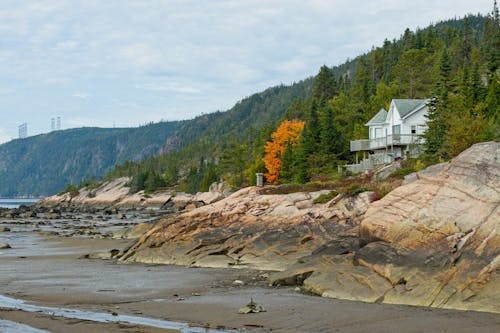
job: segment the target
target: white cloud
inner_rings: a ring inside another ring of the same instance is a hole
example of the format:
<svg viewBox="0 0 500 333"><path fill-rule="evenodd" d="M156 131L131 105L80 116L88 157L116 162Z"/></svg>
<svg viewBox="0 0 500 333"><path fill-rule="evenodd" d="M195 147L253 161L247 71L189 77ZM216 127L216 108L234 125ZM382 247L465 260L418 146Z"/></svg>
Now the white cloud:
<svg viewBox="0 0 500 333"><path fill-rule="evenodd" d="M77 91L73 93L72 96L80 99L86 100L90 98L90 94L89 94L85 92L79 91Z"/></svg>
<svg viewBox="0 0 500 333"><path fill-rule="evenodd" d="M57 113L65 118L67 127L90 123L86 120L77 118L78 114L86 114L94 125L111 124L113 119L127 119L127 124L142 123L145 117L151 120L184 118L229 107L241 98L275 83L290 83L316 74L320 66L341 64L348 57L353 58L388 39L398 38L405 28L425 27L429 23L470 13L487 12L492 8L492 0L445 0L441 1L359 0L247 0L243 1L221 0L206 1L188 0L101 1L97 0L2 0L0 4L0 34L2 38L0 55L0 110L17 110L10 115L15 124L30 120L30 133L46 131L49 117ZM1 114L0 125L5 120Z"/></svg>
<svg viewBox="0 0 500 333"><path fill-rule="evenodd" d="M154 91L162 91L178 93L187 94L197 94L201 93L201 90L192 86L186 85L182 85L178 83L173 82L171 83L148 83L136 85L137 88L149 90Z"/></svg>
<svg viewBox="0 0 500 333"><path fill-rule="evenodd" d="M56 43L56 49L63 50L70 50L76 48L79 44L77 41L73 40L64 40L66 41L61 41Z"/></svg>

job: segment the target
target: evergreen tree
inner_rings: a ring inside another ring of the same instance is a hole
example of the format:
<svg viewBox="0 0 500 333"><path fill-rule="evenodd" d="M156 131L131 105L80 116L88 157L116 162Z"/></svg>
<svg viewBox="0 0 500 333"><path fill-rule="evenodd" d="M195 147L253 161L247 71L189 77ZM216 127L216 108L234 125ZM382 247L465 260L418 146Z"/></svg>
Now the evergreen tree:
<svg viewBox="0 0 500 333"><path fill-rule="evenodd" d="M462 96L464 100L465 107L469 108L470 109L474 106L473 95L472 87L471 86L469 70L467 66L464 66L462 70L462 76L460 86L460 91L459 91Z"/></svg>
<svg viewBox="0 0 500 333"><path fill-rule="evenodd" d="M487 67L490 75L490 79L493 75L495 75L499 67L500 57L500 23L499 12L496 0L495 0L493 10L491 14L487 19L485 25L485 30L483 36L483 44L485 49L485 53L487 57Z"/></svg>
<svg viewBox="0 0 500 333"><path fill-rule="evenodd" d="M313 99L310 109L308 117L305 123L303 134L301 137L300 145L302 146L305 154L307 155L311 155L317 152L320 140L320 129L318 113L318 103Z"/></svg>
<svg viewBox="0 0 500 333"><path fill-rule="evenodd" d="M199 191L204 192L208 191L211 184L219 181L219 176L217 170L217 169L214 163L209 163L204 169L199 187Z"/></svg>
<svg viewBox="0 0 500 333"><path fill-rule="evenodd" d="M359 59L357 63L357 68L354 82L353 93L354 97L359 101L365 103L369 102L369 97L373 92L371 88L373 88L371 80L371 76L368 69L368 66L364 59Z"/></svg>
<svg viewBox="0 0 500 333"><path fill-rule="evenodd" d="M484 93L485 95L484 87L482 83L480 74L479 70L479 66L477 62L475 62L473 67L473 71L471 77L470 87L471 93L471 97L473 105L477 105L480 101L484 99Z"/></svg>
<svg viewBox="0 0 500 333"><path fill-rule="evenodd" d="M461 54L462 60L462 65L465 66L470 67L471 63L471 59L473 43L473 34L469 18L465 16L464 21L464 26L462 34Z"/></svg>
<svg viewBox="0 0 500 333"><path fill-rule="evenodd" d="M319 148L319 152L326 155L338 152L337 149L336 141L338 138L334 124L333 109L323 98L320 102L320 107L319 124L320 129Z"/></svg>
<svg viewBox="0 0 500 333"><path fill-rule="evenodd" d="M338 94L338 87L333 72L330 68L325 65L323 65L320 69L319 73L316 77L314 86L313 91L313 98L318 99L318 100L322 98L331 99L334 95Z"/></svg>
<svg viewBox="0 0 500 333"><path fill-rule="evenodd" d="M294 167L294 148L291 142L289 141L288 141L284 152L281 157L282 165L280 173L280 179L281 183L292 182L294 177L295 172Z"/></svg>
<svg viewBox="0 0 500 333"><path fill-rule="evenodd" d="M425 50L410 49L403 53L394 70L395 77L400 83L403 94L408 98L421 98L425 97L425 91L427 91L432 84L431 76L431 70L433 66L433 59L429 56Z"/></svg>
<svg viewBox="0 0 500 333"><path fill-rule="evenodd" d="M423 135L425 139L425 152L427 159L432 160L436 160L441 157L443 157L443 150L444 136L447 131L447 124L445 116L445 110L439 106L439 102L436 96L430 100L428 106L427 123L428 127L426 131Z"/></svg>
<svg viewBox="0 0 500 333"><path fill-rule="evenodd" d="M493 75L488 86L487 94L485 98L485 116L493 122L494 129L497 131L497 137L499 137L500 135L500 80L498 75Z"/></svg>

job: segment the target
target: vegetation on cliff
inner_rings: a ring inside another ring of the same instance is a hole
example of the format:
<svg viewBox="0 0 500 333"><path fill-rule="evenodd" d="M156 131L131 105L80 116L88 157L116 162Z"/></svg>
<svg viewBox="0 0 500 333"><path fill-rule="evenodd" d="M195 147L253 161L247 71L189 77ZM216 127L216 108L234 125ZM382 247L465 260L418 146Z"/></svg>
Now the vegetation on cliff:
<svg viewBox="0 0 500 333"><path fill-rule="evenodd" d="M201 115L192 120L176 123L162 133L154 132L143 133L153 141L141 141L131 137L128 142L136 147L156 141L156 146L123 154L114 141L105 149L89 152L86 159L72 155L60 149L54 154L42 148L36 160L44 166L28 163L13 175L4 174L12 171L7 162L13 156L19 156L15 162L24 165L28 157L20 146L16 146L14 153L5 153L5 146L0 147L0 178L10 183L0 186L3 195L56 193L68 182L80 183L82 178L99 177L106 171L105 179L127 176L132 178L130 189L152 191L162 187L176 186L179 191L194 192L207 190L211 182L224 180L236 187L254 184L256 172L268 173L265 163L266 144L273 141L271 135L285 121L303 122L304 126L297 144L290 145L273 161L281 167L274 182L287 183L301 183L330 180L338 177L337 166L353 160L349 150L349 140L367 138L367 131L364 125L381 107L386 108L393 98L431 98L425 160L430 163L451 158L475 142L497 139L500 135L500 78L499 67L500 33L497 4L488 16L470 15L461 19L453 19L412 31L406 29L399 39L389 40L368 52L333 68L322 66L317 76L290 85L273 87L244 99L228 111ZM25 151L37 146L49 146L39 142L42 137L25 140L14 140L10 145L27 145ZM92 143L82 140L74 140L66 146L79 153L81 144L94 148ZM47 156L57 156L57 164L43 163ZM75 171L76 166L82 167L82 171ZM41 190L34 190L33 183ZM61 180L53 183L54 178ZM61 177L54 177L55 172Z"/></svg>
<svg viewBox="0 0 500 333"><path fill-rule="evenodd" d="M209 182L224 179L236 187L253 184L255 172L270 172L266 167L266 142L272 142L271 134L285 121L300 121L306 123L298 143L290 146L273 161L280 166L279 176L272 182L294 182L298 183L335 178L338 165L346 163L353 158L349 152L349 140L367 138L365 123L382 107L387 108L392 98L432 98L425 158L429 163L453 157L473 143L499 138L500 129L499 76L498 70L500 34L497 4L488 16L470 15L462 19L453 19L414 31L406 30L400 39L389 41L365 54L334 68L322 66L317 76L289 87L277 87L243 100L228 112L201 116L185 125L181 149L137 163L126 163L113 170L107 177L131 176L136 180L147 174L164 179L162 185L179 185L180 190L192 192L207 189ZM134 190L146 188L140 184Z"/></svg>

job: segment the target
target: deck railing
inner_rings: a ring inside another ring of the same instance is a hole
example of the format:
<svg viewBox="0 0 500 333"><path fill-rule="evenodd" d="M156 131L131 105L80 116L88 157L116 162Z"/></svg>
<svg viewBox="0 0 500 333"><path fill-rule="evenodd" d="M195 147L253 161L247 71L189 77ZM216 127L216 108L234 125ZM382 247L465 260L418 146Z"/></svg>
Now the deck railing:
<svg viewBox="0 0 500 333"><path fill-rule="evenodd" d="M386 148L393 146L409 145L414 144L422 144L422 139L419 135L415 134L395 134L393 135L389 135L385 137L377 138L369 140L368 139L362 140L356 140L350 141L350 151L354 152L357 151L362 151L380 149Z"/></svg>

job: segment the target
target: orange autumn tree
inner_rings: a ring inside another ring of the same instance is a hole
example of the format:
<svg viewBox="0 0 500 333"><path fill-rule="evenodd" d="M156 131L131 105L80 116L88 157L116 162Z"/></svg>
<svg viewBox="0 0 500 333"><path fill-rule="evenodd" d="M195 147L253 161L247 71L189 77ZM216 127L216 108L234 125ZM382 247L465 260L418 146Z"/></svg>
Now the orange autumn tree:
<svg viewBox="0 0 500 333"><path fill-rule="evenodd" d="M296 120L284 120L278 127L275 132L271 134L272 141L266 142L265 151L264 163L268 172L265 175L267 183L277 183L282 165L282 156L288 145L295 146L298 144L304 125L304 121Z"/></svg>

